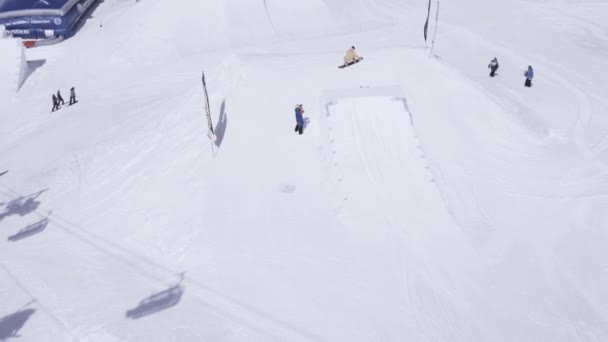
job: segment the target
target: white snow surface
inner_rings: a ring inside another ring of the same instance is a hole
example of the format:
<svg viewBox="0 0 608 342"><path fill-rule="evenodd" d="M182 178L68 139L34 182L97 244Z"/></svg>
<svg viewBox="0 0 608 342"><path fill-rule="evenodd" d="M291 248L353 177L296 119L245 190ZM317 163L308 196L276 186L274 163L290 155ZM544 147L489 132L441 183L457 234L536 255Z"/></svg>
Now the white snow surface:
<svg viewBox="0 0 608 342"><path fill-rule="evenodd" d="M0 177L0 341L467 341L608 342L608 85L608 2L596 0L510 0L442 2L434 57L421 38L427 3L410 0L309 0L305 1L187 0L103 1L75 37L61 43L27 50L30 74L18 93L0 95L0 171L9 170ZM200 72L206 73L217 140L214 147L207 134ZM70 87L75 85L79 103L51 113L51 94L60 89L67 103ZM366 60L343 70L337 68L352 44ZM295 133L294 104L303 103L308 124L303 135ZM524 88L523 71L530 64L536 69L533 88ZM487 64L495 56L501 65L496 78L489 78Z"/></svg>

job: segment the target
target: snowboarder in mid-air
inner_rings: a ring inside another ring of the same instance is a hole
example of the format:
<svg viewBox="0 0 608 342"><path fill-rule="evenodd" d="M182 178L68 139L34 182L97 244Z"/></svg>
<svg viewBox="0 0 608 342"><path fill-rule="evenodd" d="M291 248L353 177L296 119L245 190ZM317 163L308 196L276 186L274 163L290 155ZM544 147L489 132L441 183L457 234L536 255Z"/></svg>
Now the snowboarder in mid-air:
<svg viewBox="0 0 608 342"><path fill-rule="evenodd" d="M531 87L532 85L532 80L534 76L534 72L532 66L528 66L528 68L524 75L526 78L525 83L525 87Z"/></svg>
<svg viewBox="0 0 608 342"><path fill-rule="evenodd" d="M488 66L489 69L491 69L491 71L489 75L490 77L494 77L496 72L499 67L499 65L496 57L495 59L494 57Z"/></svg>
<svg viewBox="0 0 608 342"><path fill-rule="evenodd" d="M295 108L295 113L296 121L295 132L299 132L300 135L303 134L304 123L304 119L303 116L304 112L303 105L301 104L297 104Z"/></svg>
<svg viewBox="0 0 608 342"><path fill-rule="evenodd" d="M75 91L75 89L73 86L70 90L70 94L69 105L71 105L77 103Z"/></svg>
<svg viewBox="0 0 608 342"><path fill-rule="evenodd" d="M54 111L59 109L59 103L57 98L55 94L52 94L52 99L53 103L52 112L54 112Z"/></svg>
<svg viewBox="0 0 608 342"><path fill-rule="evenodd" d="M57 100L59 105L64 105L65 103L61 95L59 89L57 92Z"/></svg>
<svg viewBox="0 0 608 342"><path fill-rule="evenodd" d="M353 64L358 62L363 59L362 57L358 55L355 49L355 46L353 46L345 52L344 63L342 67L345 67Z"/></svg>

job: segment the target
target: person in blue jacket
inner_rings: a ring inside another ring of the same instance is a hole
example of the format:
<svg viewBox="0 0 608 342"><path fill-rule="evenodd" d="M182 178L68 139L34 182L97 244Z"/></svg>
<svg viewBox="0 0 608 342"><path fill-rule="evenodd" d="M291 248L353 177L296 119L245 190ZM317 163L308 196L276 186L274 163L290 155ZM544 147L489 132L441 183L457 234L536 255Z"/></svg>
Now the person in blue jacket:
<svg viewBox="0 0 608 342"><path fill-rule="evenodd" d="M528 66L528 68L524 75L526 78L525 83L525 87L531 87L532 85L532 80L534 76L534 72L532 66Z"/></svg>
<svg viewBox="0 0 608 342"><path fill-rule="evenodd" d="M295 108L296 125L295 130L297 133L298 131L300 135L303 134L304 123L304 119L303 116L304 112L303 105L301 104L297 104Z"/></svg>

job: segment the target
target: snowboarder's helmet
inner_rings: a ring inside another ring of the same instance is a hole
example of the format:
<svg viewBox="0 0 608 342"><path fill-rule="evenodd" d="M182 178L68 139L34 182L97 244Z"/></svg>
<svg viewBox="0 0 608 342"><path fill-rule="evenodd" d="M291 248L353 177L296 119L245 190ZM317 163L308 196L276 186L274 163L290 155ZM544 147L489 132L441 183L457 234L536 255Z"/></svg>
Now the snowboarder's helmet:
<svg viewBox="0 0 608 342"><path fill-rule="evenodd" d="M352 49L355 50L355 46L351 46Z"/></svg>

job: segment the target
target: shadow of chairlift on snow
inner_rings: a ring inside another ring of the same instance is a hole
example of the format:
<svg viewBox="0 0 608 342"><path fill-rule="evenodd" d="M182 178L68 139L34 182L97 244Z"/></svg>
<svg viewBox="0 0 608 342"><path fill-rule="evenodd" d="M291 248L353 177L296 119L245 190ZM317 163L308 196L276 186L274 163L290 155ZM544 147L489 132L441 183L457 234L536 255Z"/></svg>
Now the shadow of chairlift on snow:
<svg viewBox="0 0 608 342"><path fill-rule="evenodd" d="M172 307L178 304L185 289L181 285L183 278L183 276L179 283L163 291L154 294L144 299L134 308L127 311L125 315L127 318L136 319L142 318L149 315L154 314Z"/></svg>
<svg viewBox="0 0 608 342"><path fill-rule="evenodd" d="M4 203L0 203L0 207L5 206L2 212L0 212L0 221L9 216L15 215L24 216L29 214L37 210L41 202L36 199L47 190L45 189L33 194L25 196L21 196L13 200Z"/></svg>
<svg viewBox="0 0 608 342"><path fill-rule="evenodd" d="M14 242L25 239L38 234L45 230L48 225L50 221L50 216L52 212L48 216L43 219L24 228L23 228L13 235L8 237L8 240Z"/></svg>
<svg viewBox="0 0 608 342"><path fill-rule="evenodd" d="M36 310L31 308L23 309L23 308L18 311L7 316L0 318L0 341L4 341L10 338L16 338L20 337L19 332L32 315L34 314Z"/></svg>
<svg viewBox="0 0 608 342"><path fill-rule="evenodd" d="M219 117L218 122L214 131L215 135L215 144L218 148L221 146L225 133L227 126L227 120L226 107L226 103L225 98L222 102L220 109L220 113Z"/></svg>

